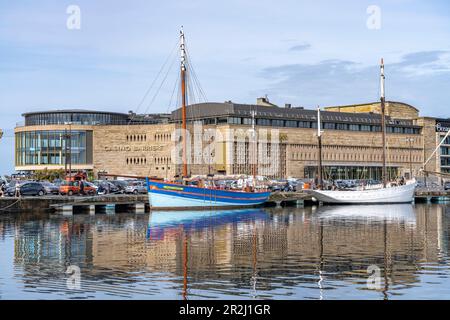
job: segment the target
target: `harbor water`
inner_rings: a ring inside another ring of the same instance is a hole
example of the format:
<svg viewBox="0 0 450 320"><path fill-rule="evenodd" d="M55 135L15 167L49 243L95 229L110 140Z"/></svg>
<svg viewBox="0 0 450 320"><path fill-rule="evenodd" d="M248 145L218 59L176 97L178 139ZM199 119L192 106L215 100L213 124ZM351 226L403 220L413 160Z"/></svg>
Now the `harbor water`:
<svg viewBox="0 0 450 320"><path fill-rule="evenodd" d="M14 214L0 214L0 299L253 299L450 299L450 262L449 257L450 205L440 204L364 206L332 206L276 209L268 208L227 211L210 211L156 212L144 214L125 213L66 216L25 212Z"/></svg>

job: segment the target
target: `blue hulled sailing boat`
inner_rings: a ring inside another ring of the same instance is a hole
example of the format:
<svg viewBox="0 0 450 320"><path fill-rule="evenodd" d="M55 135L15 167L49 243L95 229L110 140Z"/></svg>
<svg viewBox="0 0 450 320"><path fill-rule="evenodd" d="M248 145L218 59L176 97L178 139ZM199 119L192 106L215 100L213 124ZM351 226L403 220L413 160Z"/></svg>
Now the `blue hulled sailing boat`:
<svg viewBox="0 0 450 320"><path fill-rule="evenodd" d="M149 201L151 208L180 209L220 207L237 207L254 206L262 204L267 201L271 191L259 191L255 188L248 188L245 190L224 190L210 186L206 187L187 185L183 183L167 182L147 178ZM180 30L180 37L181 65L181 89L183 142L183 178L188 176L186 156L186 131L187 127L186 112L186 62L185 39L183 30Z"/></svg>

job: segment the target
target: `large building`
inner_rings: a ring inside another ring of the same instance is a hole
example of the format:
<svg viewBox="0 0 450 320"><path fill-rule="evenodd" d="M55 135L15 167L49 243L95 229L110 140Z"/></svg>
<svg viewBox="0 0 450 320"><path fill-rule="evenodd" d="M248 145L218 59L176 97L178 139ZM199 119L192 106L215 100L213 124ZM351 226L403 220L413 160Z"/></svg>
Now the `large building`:
<svg viewBox="0 0 450 320"><path fill-rule="evenodd" d="M25 124L16 128L15 166L17 171L29 171L66 167L70 157L72 170L84 170L102 173L170 178L181 173L181 166L176 162L181 138L174 134L180 127L182 110L178 109L170 114L142 115L76 110L66 110L25 113ZM293 177L312 178L317 174L318 160L317 127L317 111L289 105L279 107L269 102L267 98L259 98L256 104L240 104L231 102L194 104L187 107L188 128L192 145L199 140L213 148L203 148L200 153L192 146L189 158L189 170L191 174L219 173L224 174L252 174L257 167L258 174L279 178ZM324 170L326 177L354 179L381 179L382 149L380 103L371 103L360 105L326 107L321 113ZM387 102L387 155L388 171L391 177L416 175L432 153L450 125L450 120L421 117L417 108L401 102ZM262 148L259 143L256 150L266 152L270 163L259 162L256 166L250 160L252 147L248 135L240 141L238 135L249 131L253 125L258 133L268 131L268 139L277 132L279 143ZM425 170L435 172L448 172L450 168L450 140L428 163ZM213 128L220 133L220 140L204 133ZM213 160L195 161L204 158L202 153L212 151ZM202 124L199 138L196 128ZM276 171L272 170L275 159L277 164Z"/></svg>

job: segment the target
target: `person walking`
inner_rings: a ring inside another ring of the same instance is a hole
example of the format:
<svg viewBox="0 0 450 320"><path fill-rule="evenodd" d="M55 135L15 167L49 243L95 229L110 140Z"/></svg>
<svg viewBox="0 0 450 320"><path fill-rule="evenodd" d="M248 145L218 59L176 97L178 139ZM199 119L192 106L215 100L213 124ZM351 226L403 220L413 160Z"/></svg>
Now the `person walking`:
<svg viewBox="0 0 450 320"><path fill-rule="evenodd" d="M20 191L20 184L17 182L16 181L15 188L15 197L19 197L21 196Z"/></svg>
<svg viewBox="0 0 450 320"><path fill-rule="evenodd" d="M80 186L79 184L80 190L80 195L85 195L84 188L84 184L83 180L80 180Z"/></svg>
<svg viewBox="0 0 450 320"><path fill-rule="evenodd" d="M6 190L6 186L5 182L2 182L1 186L0 187L0 197L4 197L5 192Z"/></svg>

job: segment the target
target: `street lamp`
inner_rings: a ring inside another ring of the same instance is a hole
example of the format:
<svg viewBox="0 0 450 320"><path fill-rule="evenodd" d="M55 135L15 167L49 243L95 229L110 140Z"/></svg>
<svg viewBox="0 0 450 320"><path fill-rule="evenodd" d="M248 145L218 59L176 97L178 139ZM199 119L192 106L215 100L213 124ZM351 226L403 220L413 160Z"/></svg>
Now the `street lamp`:
<svg viewBox="0 0 450 320"><path fill-rule="evenodd" d="M71 178L72 169L71 148L71 139L72 135L71 132L71 128L72 122L64 122L65 125L69 125L69 133L67 133L67 129L65 129L65 135L64 133L65 143L65 170L67 176L68 168L68 164L69 166L69 178Z"/></svg>

